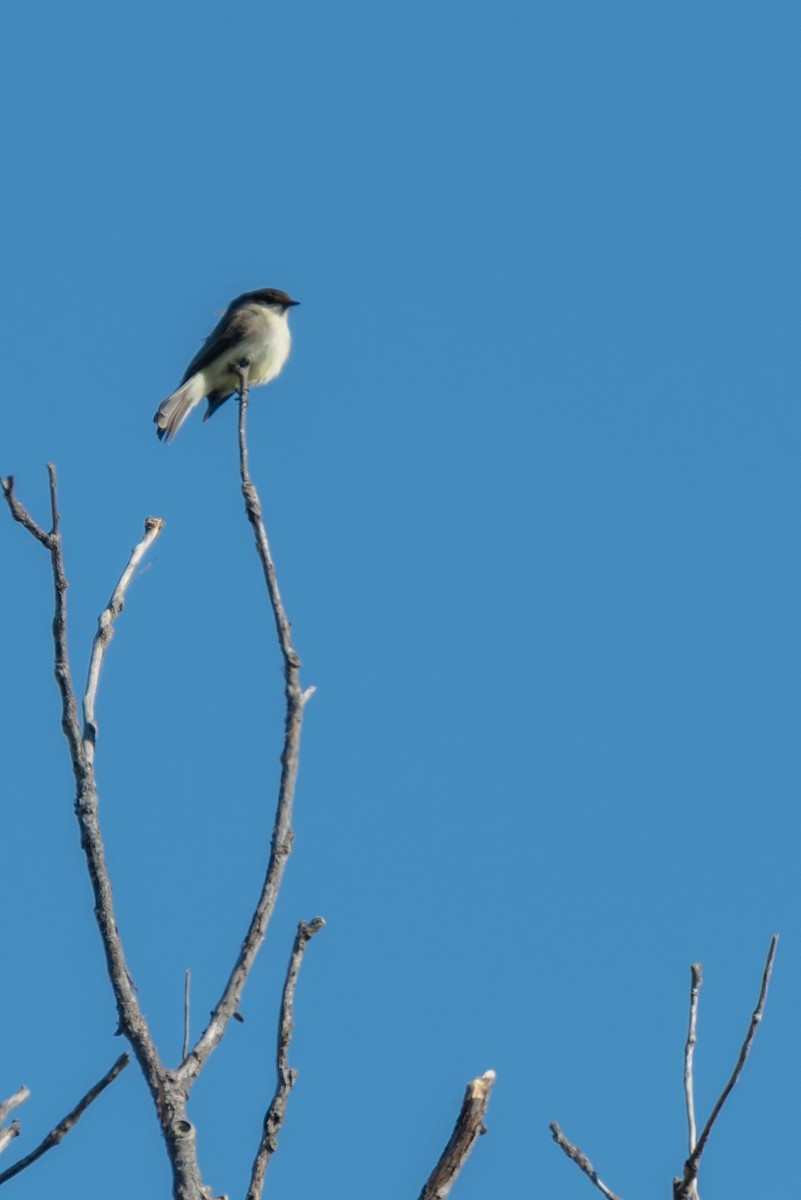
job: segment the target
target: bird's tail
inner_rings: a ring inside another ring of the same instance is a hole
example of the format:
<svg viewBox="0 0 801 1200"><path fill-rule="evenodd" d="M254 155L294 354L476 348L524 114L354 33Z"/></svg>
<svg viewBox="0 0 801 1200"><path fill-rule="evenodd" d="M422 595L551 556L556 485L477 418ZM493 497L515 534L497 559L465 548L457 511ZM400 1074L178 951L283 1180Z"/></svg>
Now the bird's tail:
<svg viewBox="0 0 801 1200"><path fill-rule="evenodd" d="M203 372L198 372L190 377L186 382L162 402L154 417L157 428L157 436L160 440L165 439L170 443L192 409L200 403L204 397L206 388Z"/></svg>

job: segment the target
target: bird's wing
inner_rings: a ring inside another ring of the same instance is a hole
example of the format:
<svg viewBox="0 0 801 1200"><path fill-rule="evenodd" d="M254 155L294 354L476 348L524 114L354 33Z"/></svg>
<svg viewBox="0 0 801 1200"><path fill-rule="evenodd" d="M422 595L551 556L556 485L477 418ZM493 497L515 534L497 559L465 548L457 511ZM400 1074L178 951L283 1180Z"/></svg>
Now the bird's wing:
<svg viewBox="0 0 801 1200"><path fill-rule="evenodd" d="M193 375L207 367L211 363L233 349L243 338L246 332L247 314L243 308L231 313L229 309L217 324L187 367L180 384L183 384Z"/></svg>

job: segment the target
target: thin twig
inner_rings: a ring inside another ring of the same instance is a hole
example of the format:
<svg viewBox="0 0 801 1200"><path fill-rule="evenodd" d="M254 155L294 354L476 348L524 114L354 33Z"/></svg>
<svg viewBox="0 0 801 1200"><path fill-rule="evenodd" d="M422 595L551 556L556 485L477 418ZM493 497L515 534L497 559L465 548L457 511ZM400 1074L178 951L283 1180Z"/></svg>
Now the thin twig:
<svg viewBox="0 0 801 1200"><path fill-rule="evenodd" d="M246 415L248 403L248 362L233 365L238 372L240 381L239 446L240 473L247 517L254 531L257 551L262 565L284 665L286 709L281 776L268 865L260 897L230 976L205 1029L176 1072L176 1079L188 1092L209 1056L219 1043L231 1018L235 1015L246 980L266 933L293 841L291 818L298 767L304 704L310 693L302 691L300 683L300 659L293 646L290 627L280 594L258 493L249 473L246 433Z"/></svg>
<svg viewBox="0 0 801 1200"><path fill-rule="evenodd" d="M30 1096L30 1090L23 1085L13 1094L4 1101L0 1102L0 1125L4 1122L12 1111L27 1101Z"/></svg>
<svg viewBox="0 0 801 1200"><path fill-rule="evenodd" d="M621 1200L618 1196L605 1185L598 1175L590 1161L580 1148L569 1141L561 1130L557 1122L553 1121L549 1126L555 1141L565 1153L609 1200Z"/></svg>
<svg viewBox="0 0 801 1200"><path fill-rule="evenodd" d="M18 522L42 544L48 549L51 549L52 533L48 533L36 523L21 503L17 500L14 490L14 476L9 476L0 480L4 495L9 507L13 519Z"/></svg>
<svg viewBox="0 0 801 1200"><path fill-rule="evenodd" d="M114 634L114 622L122 610L126 592L142 559L161 532L165 523L161 518L149 517L145 520L143 537L132 549L130 558L113 592L108 604L98 618L98 628L93 642L83 703L84 726L83 731L84 748L89 762L93 762L97 733L97 725L95 717L95 702L101 668L106 649Z"/></svg>
<svg viewBox="0 0 801 1200"><path fill-rule="evenodd" d="M291 626L286 614L278 586L275 568L263 519L260 498L249 472L249 454L246 435L246 417L249 400L248 365L243 365L238 370L240 381L239 442L240 473L246 513L255 534L257 552L261 560L275 621L280 649L287 669L299 669L301 663L292 643Z"/></svg>
<svg viewBox="0 0 801 1200"><path fill-rule="evenodd" d="M691 983L688 1034L685 1047L684 1066L684 1085L688 1126L689 1151L690 1155L695 1147L697 1133L694 1100L694 1084L693 1071L699 997L699 993L703 982L701 964L695 962L691 967Z"/></svg>
<svg viewBox="0 0 801 1200"><path fill-rule="evenodd" d="M674 1180L674 1200L691 1200L698 1175L701 1158L715 1122L731 1092L738 1081L749 1054L763 1015L778 942L778 935L773 935L764 967L758 1000L752 1016L732 1074L714 1106L697 1142L685 1164L682 1178Z"/></svg>
<svg viewBox="0 0 801 1200"><path fill-rule="evenodd" d="M0 1153L4 1152L13 1140L20 1134L21 1128L21 1124L19 1120L15 1119L7 1126L0 1129Z"/></svg>
<svg viewBox="0 0 801 1200"><path fill-rule="evenodd" d="M123 1053L104 1076L89 1090L79 1102L58 1124L47 1136L38 1147L0 1174L0 1186L8 1181L41 1157L47 1151L61 1142L74 1126L88 1107L122 1071L129 1063L128 1053Z"/></svg>
<svg viewBox="0 0 801 1200"><path fill-rule="evenodd" d="M299 922L291 954L284 986L279 1020L276 1053L276 1091L263 1121L263 1130L258 1151L254 1162L246 1200L261 1200L266 1172L272 1155L277 1148L277 1137L284 1120L287 1100L297 1078L297 1071L289 1067L288 1050L294 1024L293 1019L294 992L301 964L306 947L311 938L323 928L325 923L322 918L317 917L308 923Z"/></svg>
<svg viewBox="0 0 801 1200"><path fill-rule="evenodd" d="M496 1074L492 1069L474 1079L467 1085L461 1109L452 1134L440 1158L420 1194L419 1200L445 1200L464 1164L477 1138L486 1132L484 1120Z"/></svg>
<svg viewBox="0 0 801 1200"><path fill-rule="evenodd" d="M190 994L191 972L188 967L185 972L184 995L184 1034L182 1052L182 1061L185 1059L188 1052L190 1036Z"/></svg>
<svg viewBox="0 0 801 1200"><path fill-rule="evenodd" d="M26 1102L30 1095L28 1087L22 1086L13 1094L0 1104L0 1127L14 1109ZM4 1128L0 1128L0 1153L2 1153L20 1132L21 1126L19 1120L15 1119L11 1124Z"/></svg>

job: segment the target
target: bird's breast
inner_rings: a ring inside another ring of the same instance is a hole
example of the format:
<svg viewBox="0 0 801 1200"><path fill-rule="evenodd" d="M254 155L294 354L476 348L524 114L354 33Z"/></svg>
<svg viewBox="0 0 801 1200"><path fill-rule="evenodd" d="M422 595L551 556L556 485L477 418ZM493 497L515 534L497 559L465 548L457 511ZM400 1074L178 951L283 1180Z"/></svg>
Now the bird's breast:
<svg viewBox="0 0 801 1200"><path fill-rule="evenodd" d="M242 355L250 358L251 362L249 377L251 385L256 386L269 382L280 372L288 357L291 344L290 332L286 320L273 314L268 314L271 319L260 332L243 340Z"/></svg>

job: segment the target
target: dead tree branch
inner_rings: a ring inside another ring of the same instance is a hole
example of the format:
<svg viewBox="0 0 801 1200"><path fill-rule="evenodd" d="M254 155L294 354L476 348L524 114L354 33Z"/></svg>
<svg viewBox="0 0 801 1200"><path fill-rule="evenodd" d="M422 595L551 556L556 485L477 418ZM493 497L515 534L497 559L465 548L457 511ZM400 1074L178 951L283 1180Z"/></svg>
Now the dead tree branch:
<svg viewBox="0 0 801 1200"><path fill-rule="evenodd" d="M4 1123L11 1112L25 1102L31 1096L28 1087L22 1086L11 1096L0 1104L0 1127ZM15 1137L19 1135L21 1126L19 1120L14 1119L9 1126L0 1129L0 1154L4 1151Z"/></svg>
<svg viewBox="0 0 801 1200"><path fill-rule="evenodd" d="M325 925L323 918L317 917L308 923L299 922L291 954L284 986L278 1028L276 1055L276 1090L263 1122L263 1130L258 1151L254 1162L246 1200L261 1200L266 1173L272 1155L277 1148L277 1137L284 1120L287 1101L297 1077L297 1072L289 1067L288 1050L294 1025L293 1016L294 994L301 963L308 943Z"/></svg>
<svg viewBox="0 0 801 1200"><path fill-rule="evenodd" d="M452 1134L440 1158L421 1192L419 1200L445 1200L463 1166L477 1138L486 1132L484 1120L496 1074L490 1070L471 1081L467 1086L461 1109Z"/></svg>
<svg viewBox="0 0 801 1200"><path fill-rule="evenodd" d="M690 1013L687 1038L684 1055L684 1086L689 1134L690 1154L684 1165L683 1177L673 1179L673 1200L697 1200L697 1181L701 1158L714 1124L728 1097L739 1078L752 1045L763 1014L779 936L775 934L771 941L763 974L759 997L733 1072L715 1105L697 1141L695 1137L696 1128L693 1068L699 998L702 976L701 965L697 963L691 965ZM557 1123L552 1121L550 1128L555 1141L609 1200L620 1200L599 1178L587 1156L563 1135Z"/></svg>
<svg viewBox="0 0 801 1200"><path fill-rule="evenodd" d="M688 1129L688 1153L691 1154L695 1147L697 1135L694 1095L694 1054L697 1037L697 1020L700 988L703 984L701 963L693 963L691 967L691 979L688 1030L688 1034L685 1046L684 1067L684 1087ZM697 1186L694 1182L690 1193L692 1200L698 1200Z"/></svg>
<svg viewBox="0 0 801 1200"><path fill-rule="evenodd" d="M553 1121L549 1126L554 1140L566 1154L604 1195L609 1200L621 1200L618 1196L605 1185L598 1175L588 1157L574 1144L570 1142L562 1132L557 1122Z"/></svg>
<svg viewBox="0 0 801 1200"><path fill-rule="evenodd" d="M684 1084L688 1126L689 1151L691 1155L696 1143L696 1123L694 1103L694 1091L693 1064L696 1041L697 1019L700 988L703 984L701 963L693 963L691 967L691 981L689 1015L688 1035L685 1047L684 1072Z"/></svg>
<svg viewBox="0 0 801 1200"><path fill-rule="evenodd" d="M9 507L13 519L18 522L47 549L51 551L53 533L47 533L36 523L21 503L17 500L14 490L15 481L13 476L9 476L0 481L4 495ZM51 490L55 476L51 475ZM52 470L52 464L48 464L48 471Z"/></svg>
<svg viewBox="0 0 801 1200"><path fill-rule="evenodd" d="M135 546L105 610L101 613L92 648L83 705L84 721L81 729L67 651L66 581L59 524L55 468L48 463L52 526L49 532L40 527L16 498L12 477L2 481L2 489L12 516L49 552L54 586L53 634L55 671L62 702L62 725L69 747L76 787L75 809L95 902L95 913L118 1011L119 1031L129 1040L153 1097L172 1169L174 1200L206 1200L211 1194L202 1181L197 1156L194 1128L185 1115L190 1090L207 1059L219 1043L230 1019L235 1016L244 984L263 940L275 903L292 842L291 817L298 766L303 708L313 690L300 691L300 660L293 647L290 626L281 600L257 491L249 475L245 423L248 396L247 366L242 364L239 433L240 469L246 512L255 533L284 664L286 711L281 777L269 859L261 895L228 982L205 1030L193 1048L188 1050L188 993L185 999L185 1046L181 1063L176 1070L167 1069L162 1062L136 996L117 927L98 814L98 799L94 771L94 755L97 736L95 705L101 665L128 588L140 563L164 525L159 518L148 518L142 540ZM296 969L284 1001L291 1027L291 1005ZM319 926L309 926L304 937L307 942ZM44 1150L60 1138L58 1126Z"/></svg>
<svg viewBox="0 0 801 1200"><path fill-rule="evenodd" d="M0 1129L0 1153L6 1150L8 1146L19 1134L21 1130L21 1125L19 1120L15 1119L7 1126Z"/></svg>
<svg viewBox="0 0 801 1200"><path fill-rule="evenodd" d="M229 1021L237 1011L244 984L265 936L274 908L293 840L291 821L298 767L304 706L312 691L302 692L300 682L300 659L293 646L291 628L282 602L263 518L260 498L249 474L246 432L246 417L248 402L248 362L236 365L240 380L239 445L240 474L246 514L254 531L257 551L262 565L284 665L286 709L279 792L267 870L260 897L230 976L205 1029L176 1072L176 1078L188 1092L206 1061L221 1040Z"/></svg>
<svg viewBox="0 0 801 1200"><path fill-rule="evenodd" d="M89 1106L113 1081L123 1071L130 1061L127 1053L123 1053L104 1076L88 1091L78 1103L56 1126L34 1150L0 1174L0 1185L4 1184L40 1158L47 1151L61 1142L74 1126Z"/></svg>
<svg viewBox="0 0 801 1200"><path fill-rule="evenodd" d="M1 483L12 516L49 551L54 588L54 617L52 625L55 674L62 702L62 728L68 743L76 789L75 810L95 903L94 909L106 959L107 969L117 1007L120 1031L131 1044L155 1102L173 1170L176 1200L199 1200L202 1185L196 1161L186 1155L187 1131L193 1131L185 1116L186 1095L163 1066L146 1021L140 1009L125 958L122 941L117 926L98 813L99 804L92 759L84 744L67 651L67 584L62 551L55 466L48 463L52 527L46 534L15 497L12 476ZM144 540L150 545L162 526L146 524Z"/></svg>
<svg viewBox="0 0 801 1200"><path fill-rule="evenodd" d="M701 1158L716 1120L731 1092L738 1081L749 1054L763 1015L778 942L778 935L774 935L771 940L762 977L760 990L756 1006L752 1014L748 1029L732 1074L715 1104L703 1129L684 1166L683 1176L673 1181L674 1200L692 1200L696 1188Z"/></svg>
<svg viewBox="0 0 801 1200"><path fill-rule="evenodd" d="M156 1093L163 1069L138 1004L125 960L121 939L117 928L110 885L98 819L98 799L92 760L87 754L82 737L67 650L67 581L64 567L58 509L56 472L53 464L48 464L52 527L46 534L33 520L14 495L12 476L2 482L3 491L14 519L21 523L49 551L54 588L54 616L52 628L54 647L55 674L62 700L62 727L69 747L76 787L76 811L95 900L95 910L118 1010L120 1029L130 1041L152 1090ZM146 522L144 541L151 542L161 528L161 522L153 535Z"/></svg>
<svg viewBox="0 0 801 1200"><path fill-rule="evenodd" d="M130 558L114 590L107 606L98 617L98 628L92 646L86 689L83 701L84 726L83 735L85 753L89 762L93 762L97 733L97 725L95 717L95 702L101 668L106 649L114 634L114 624L123 607L125 594L141 561L164 527L164 521L159 518L150 517L145 520L145 535L132 550Z"/></svg>

